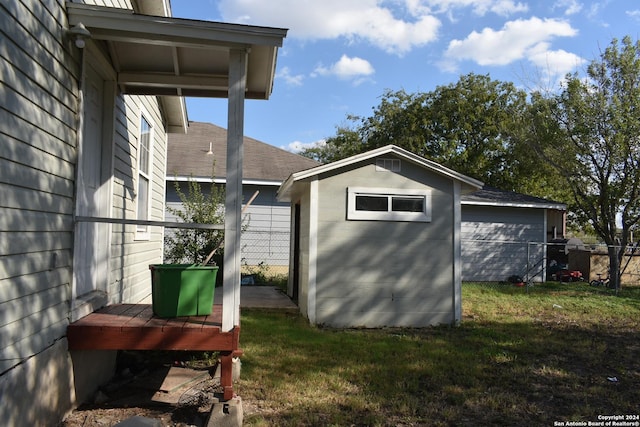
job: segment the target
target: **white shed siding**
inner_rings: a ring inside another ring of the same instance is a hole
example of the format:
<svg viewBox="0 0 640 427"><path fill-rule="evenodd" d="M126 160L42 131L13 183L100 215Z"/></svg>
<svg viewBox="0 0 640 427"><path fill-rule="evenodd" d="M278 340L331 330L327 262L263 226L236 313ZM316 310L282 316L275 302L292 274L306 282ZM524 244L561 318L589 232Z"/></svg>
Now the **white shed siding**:
<svg viewBox="0 0 640 427"><path fill-rule="evenodd" d="M406 162L402 164L402 174L387 172L377 172L374 162L334 176L321 177L319 182L317 308L317 323L335 326L424 326L432 324L453 322L453 206L450 180L436 175L425 174L423 170ZM411 189L430 189L432 193L432 222L346 221L346 190L348 186L381 187Z"/></svg>
<svg viewBox="0 0 640 427"><path fill-rule="evenodd" d="M309 277L310 255L310 230L311 226L310 199L310 185L305 182L299 185L300 192L292 196L292 200L300 204L300 234L299 239L300 253L291 255L298 256L299 273L298 274L298 304L303 315L310 318L309 307ZM292 266L290 264L290 273Z"/></svg>
<svg viewBox="0 0 640 427"><path fill-rule="evenodd" d="M462 211L462 277L464 281L503 281L512 275L526 275L528 270L540 280L543 266L545 234L545 209L540 209L464 205Z"/></svg>

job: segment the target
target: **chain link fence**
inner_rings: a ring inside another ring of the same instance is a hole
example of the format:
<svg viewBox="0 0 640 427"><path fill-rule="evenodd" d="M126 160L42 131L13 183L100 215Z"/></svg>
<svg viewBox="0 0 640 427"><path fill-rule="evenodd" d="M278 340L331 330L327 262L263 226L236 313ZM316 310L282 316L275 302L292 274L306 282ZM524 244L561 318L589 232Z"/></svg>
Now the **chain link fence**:
<svg viewBox="0 0 640 427"><path fill-rule="evenodd" d="M286 231L264 230L248 229L241 234L241 248L243 284L247 285L268 283L286 287L289 270L290 248L290 233Z"/></svg>
<svg viewBox="0 0 640 427"><path fill-rule="evenodd" d="M461 247L462 280L491 286L509 284L527 286L533 286L547 282L557 282L561 283L578 282L588 283L598 279L607 279L609 267L608 247L604 245L587 245L580 242L565 241L559 242L526 242L475 240L462 240ZM244 284L258 284L275 281L285 285L289 274L290 250L290 231L264 230L250 228L242 233L241 242L242 271ZM622 286L640 286L640 245L631 245L627 249L621 264L622 274Z"/></svg>
<svg viewBox="0 0 640 427"><path fill-rule="evenodd" d="M596 286L606 287L609 279L609 247L605 245L586 245L576 240L546 243L537 242L488 241L472 240L462 241L462 282L471 282L490 286L510 284L516 286L533 286L547 282L592 284ZM621 287L640 287L640 246L631 244L625 251L620 267L622 272ZM611 247L618 252L621 247Z"/></svg>

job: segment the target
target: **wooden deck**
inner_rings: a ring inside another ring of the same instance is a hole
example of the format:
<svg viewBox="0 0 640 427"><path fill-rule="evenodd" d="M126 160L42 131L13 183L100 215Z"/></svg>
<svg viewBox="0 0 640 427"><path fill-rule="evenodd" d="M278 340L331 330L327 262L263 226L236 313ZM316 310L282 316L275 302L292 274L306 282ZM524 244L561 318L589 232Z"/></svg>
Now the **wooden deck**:
<svg viewBox="0 0 640 427"><path fill-rule="evenodd" d="M154 316L151 304L118 304L105 307L69 325L67 331L69 350L176 350L215 351L220 352L221 366L221 380L224 401L233 398L232 369L232 358L243 354L239 347L240 326L236 326L230 332L221 332L222 316L222 305L214 304L211 315L205 316L179 317L166 319Z"/></svg>

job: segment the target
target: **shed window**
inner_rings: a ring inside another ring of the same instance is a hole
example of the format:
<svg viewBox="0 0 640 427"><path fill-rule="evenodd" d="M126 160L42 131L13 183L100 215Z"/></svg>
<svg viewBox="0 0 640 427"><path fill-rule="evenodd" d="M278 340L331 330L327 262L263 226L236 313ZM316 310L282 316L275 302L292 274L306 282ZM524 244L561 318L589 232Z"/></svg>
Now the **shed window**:
<svg viewBox="0 0 640 427"><path fill-rule="evenodd" d="M360 195L356 195L356 211L388 211L388 197L384 196L376 196Z"/></svg>
<svg viewBox="0 0 640 427"><path fill-rule="evenodd" d="M431 194L429 190L414 190L379 188L349 187L348 193L347 220L354 220L408 221L426 222L431 221Z"/></svg>

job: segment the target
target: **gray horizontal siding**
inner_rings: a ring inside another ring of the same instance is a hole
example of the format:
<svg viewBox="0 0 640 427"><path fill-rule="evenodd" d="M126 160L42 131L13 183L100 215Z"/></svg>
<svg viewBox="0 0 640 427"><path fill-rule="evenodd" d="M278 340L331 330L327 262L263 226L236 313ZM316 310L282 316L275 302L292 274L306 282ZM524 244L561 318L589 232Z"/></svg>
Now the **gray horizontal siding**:
<svg viewBox="0 0 640 427"><path fill-rule="evenodd" d="M19 1L4 2L0 8L0 99L0 138L4 147L0 151L0 306L0 352L3 356L0 371L4 371L41 352L64 335L68 321L71 282L73 213L75 163L78 56L69 52L63 39L65 17L63 1Z"/></svg>
<svg viewBox="0 0 640 427"><path fill-rule="evenodd" d="M362 289L354 297L318 298L317 323L338 327L379 327L391 325L402 327L418 327L444 323L449 323L453 321L450 291L445 295L439 297L432 292L418 303L415 298L391 297L390 295L373 297Z"/></svg>
<svg viewBox="0 0 640 427"><path fill-rule="evenodd" d="M425 174L423 169L403 161L402 173L376 172L374 163L320 179L319 183L317 268L316 287L316 322L333 326L364 326L368 327L391 326L422 326L453 322L453 209L452 182L435 174ZM372 221L346 221L347 189L350 185L374 188L399 188L431 191L432 222Z"/></svg>
<svg viewBox="0 0 640 427"><path fill-rule="evenodd" d="M116 100L115 133L114 167L112 209L115 218L137 218L137 203L136 199L138 172L137 166L138 144L141 111L143 110L153 129L151 183L151 220L164 220L164 206L165 188L164 171L166 152L166 137L164 124L156 97L132 96L118 96ZM150 227L150 240L136 240L136 227L132 225L113 225L111 236L111 255L109 297L111 303L129 302L134 303L149 302L151 295L151 278L148 265L162 262L162 247L163 235L161 227Z"/></svg>
<svg viewBox="0 0 640 427"><path fill-rule="evenodd" d="M544 226L544 209L539 209L473 206L465 205L462 209L462 280L467 281L505 281L510 275L529 276L537 276L535 280L541 280L541 276L543 264L545 231Z"/></svg>

